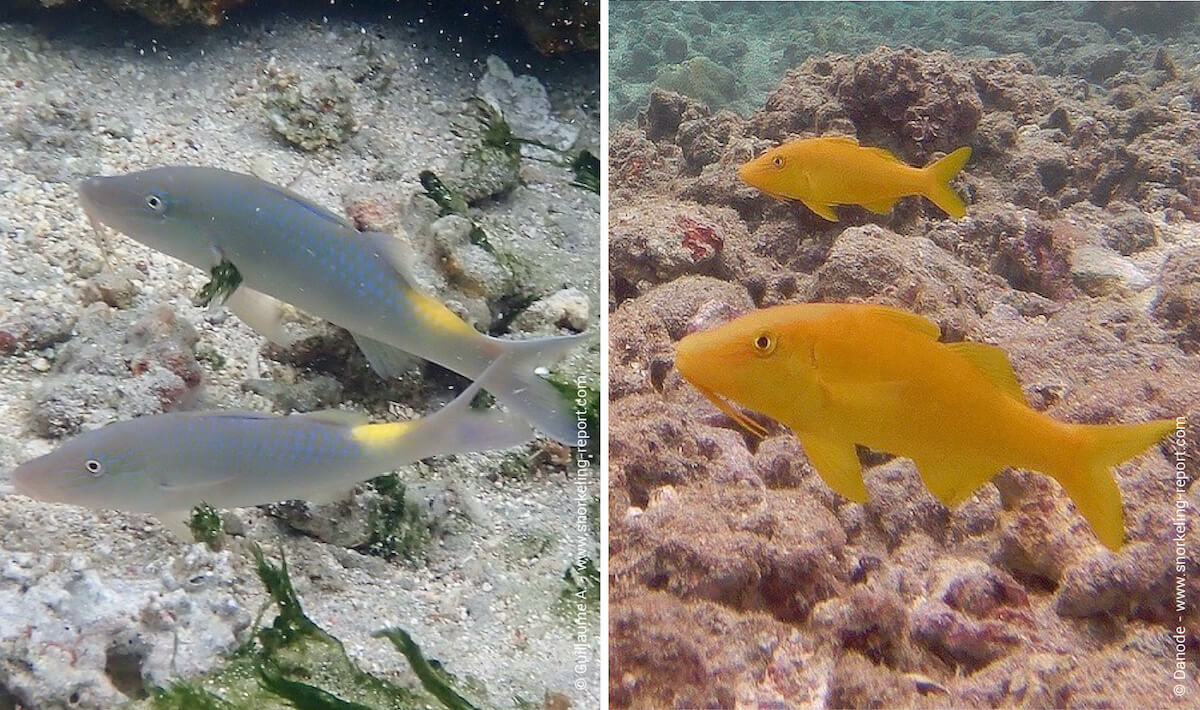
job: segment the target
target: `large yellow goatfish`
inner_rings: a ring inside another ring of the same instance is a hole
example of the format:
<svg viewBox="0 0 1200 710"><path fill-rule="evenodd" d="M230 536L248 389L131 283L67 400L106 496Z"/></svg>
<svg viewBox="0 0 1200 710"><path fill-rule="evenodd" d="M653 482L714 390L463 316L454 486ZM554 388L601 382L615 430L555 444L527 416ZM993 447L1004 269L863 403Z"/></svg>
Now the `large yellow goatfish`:
<svg viewBox="0 0 1200 710"><path fill-rule="evenodd" d="M1104 545L1116 551L1124 540L1122 498L1110 468L1151 446L1176 426L1172 419L1122 425L1071 424L1053 419L1029 407L1005 353L994 346L971 342L941 343L939 326L917 315L880 305L815 303L777 306L748 314L712 330L686 336L677 344L676 365L681 374L735 421L759 436L766 434L762 426L734 408L730 401L767 415L787 425L798 436L813 467L830 487L855 503L869 499L855 444L913 459L927 487L947 506L955 506L1005 468L1018 467L1047 473L1060 483Z"/></svg>
<svg viewBox="0 0 1200 710"><path fill-rule="evenodd" d="M796 140L770 150L763 155L741 166L738 174L747 183L777 198L798 200L826 220L838 221L833 206L841 204L856 204L878 214L889 214L899 198L912 195L923 195L952 217L959 218L966 214L966 205L949 185L971 156L970 147L961 147L923 169L909 166L884 149L860 146L853 137L828 136Z"/></svg>

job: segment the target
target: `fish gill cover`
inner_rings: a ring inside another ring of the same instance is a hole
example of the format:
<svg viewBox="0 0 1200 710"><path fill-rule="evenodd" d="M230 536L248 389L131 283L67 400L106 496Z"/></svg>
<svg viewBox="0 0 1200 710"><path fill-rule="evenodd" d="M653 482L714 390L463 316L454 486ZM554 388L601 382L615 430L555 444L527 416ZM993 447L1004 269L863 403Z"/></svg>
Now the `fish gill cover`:
<svg viewBox="0 0 1200 710"><path fill-rule="evenodd" d="M1134 22L1135 4L849 4L613 3L610 174L610 704L617 708L796 706L858 707L1171 706L1177 692L1196 698L1200 579L1185 553L1179 575L1176 549L1200 550L1198 464L1200 455L1200 197L1200 77L1194 4L1157 4ZM859 449L870 501L852 504L822 483L793 433L761 417L767 437L750 437L673 369L677 341L760 307L814 301L885 303L937 323L944 341L988 343L1006 352L1032 406L1058 419L1098 424L1180 417L1178 430L1114 471L1125 500L1127 543L1116 555L1098 543L1057 483L1035 471L1007 470L952 510L927 490L911 460ZM920 166L965 144L974 154L955 184L968 213L956 221L917 197L901 199L889 216L843 205L834 224L796 204L774 199L738 179L738 166L789 139L842 134Z"/></svg>

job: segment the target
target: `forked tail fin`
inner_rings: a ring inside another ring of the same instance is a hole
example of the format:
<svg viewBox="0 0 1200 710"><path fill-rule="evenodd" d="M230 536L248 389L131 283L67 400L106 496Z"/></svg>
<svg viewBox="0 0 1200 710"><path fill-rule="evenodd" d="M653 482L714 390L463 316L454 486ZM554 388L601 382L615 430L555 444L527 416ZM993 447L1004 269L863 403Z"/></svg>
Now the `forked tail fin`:
<svg viewBox="0 0 1200 710"><path fill-rule="evenodd" d="M955 150L925 168L924 172L929 176L923 194L941 209L952 217L960 218L966 215L966 205L959 195L949 185L965 165L971 154L971 147L965 146Z"/></svg>
<svg viewBox="0 0 1200 710"><path fill-rule="evenodd" d="M534 372L539 367L551 364L579 345L589 334L540 338L522 341L493 339L492 343L502 348L502 354L497 363L502 359L508 366L493 372L489 365L489 382L483 387L510 409L523 417L538 431L563 443L572 444L578 437L576 409L573 399Z"/></svg>
<svg viewBox="0 0 1200 710"><path fill-rule="evenodd" d="M1115 551L1123 544L1125 534L1122 497L1111 469L1118 464L1140 453L1167 435L1175 426L1175 420L1155 420L1149 422L1121 425L1075 425L1074 429L1079 439L1079 466L1073 471L1055 476L1103 544Z"/></svg>
<svg viewBox="0 0 1200 710"><path fill-rule="evenodd" d="M420 441L420 449L425 452L422 456L445 455L510 448L531 440L534 434L528 423L518 414L493 408L475 409L470 405L480 391L493 389L497 375L507 377L506 371L511 365L509 355L501 355L477 379L452 401L433 414L415 421L405 437Z"/></svg>

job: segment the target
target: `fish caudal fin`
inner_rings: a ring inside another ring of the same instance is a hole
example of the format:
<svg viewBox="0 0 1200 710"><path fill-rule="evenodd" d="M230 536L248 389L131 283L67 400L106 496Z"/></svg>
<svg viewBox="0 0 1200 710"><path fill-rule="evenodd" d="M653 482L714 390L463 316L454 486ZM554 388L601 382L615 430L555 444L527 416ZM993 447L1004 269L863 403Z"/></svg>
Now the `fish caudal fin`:
<svg viewBox="0 0 1200 710"><path fill-rule="evenodd" d="M925 168L924 171L928 177L923 195L952 217L960 218L966 215L966 206L963 200L953 189L950 184L962 169L971 155L971 147L963 146Z"/></svg>
<svg viewBox="0 0 1200 710"><path fill-rule="evenodd" d="M579 345L589 334L570 335L520 341L493 339L492 343L502 348L501 359L507 365L493 373L489 365L489 382L483 386L500 401L512 410L523 417L538 431L562 443L573 444L579 437L577 409L574 399L537 374L535 369L551 364ZM592 436L597 436L599 432L588 432Z"/></svg>
<svg viewBox="0 0 1200 710"><path fill-rule="evenodd" d="M472 408L471 403L480 391L494 389L497 378L504 380L511 365L509 356L503 355L492 363L476 380L451 402L433 414L415 421L405 437L416 437L427 456L456 454L509 448L532 440L533 432L527 422L519 415L494 408L480 409Z"/></svg>
<svg viewBox="0 0 1200 710"><path fill-rule="evenodd" d="M1079 466L1071 472L1055 476L1102 543L1112 550L1117 550L1122 546L1125 534L1122 497L1111 469L1118 464L1142 452L1167 435L1175 426L1175 420L1157 420L1143 423L1123 425L1076 425L1074 429L1079 440Z"/></svg>

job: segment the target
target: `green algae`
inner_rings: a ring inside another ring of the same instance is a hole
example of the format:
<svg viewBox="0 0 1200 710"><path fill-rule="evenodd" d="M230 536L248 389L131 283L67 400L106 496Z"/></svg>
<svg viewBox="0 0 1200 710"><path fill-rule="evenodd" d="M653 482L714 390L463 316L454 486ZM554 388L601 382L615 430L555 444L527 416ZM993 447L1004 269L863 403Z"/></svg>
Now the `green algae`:
<svg viewBox="0 0 1200 710"><path fill-rule="evenodd" d="M150 698L125 705L131 710L419 710L439 705L454 710L476 710L454 686L451 677L433 661L426 658L410 635L401 629L386 629L378 633L389 638L404 655L423 685L423 691L400 686L362 671L349 659L341 642L316 625L306 615L292 585L285 558L277 565L268 560L256 544L250 547L258 575L278 612L271 625L262 628L245 644L233 653L226 665L202 676L154 690Z"/></svg>
<svg viewBox="0 0 1200 710"><path fill-rule="evenodd" d="M218 551L223 547L224 539L224 526L220 513L214 508L206 503L194 507L188 521L188 526L196 543L204 543L211 551Z"/></svg>
<svg viewBox="0 0 1200 710"><path fill-rule="evenodd" d="M242 276L235 265L223 258L219 263L211 268L210 272L211 280L203 285L194 300L194 305L201 307L207 307L215 301L220 305L224 303L242 283Z"/></svg>
<svg viewBox="0 0 1200 710"><path fill-rule="evenodd" d="M571 185L587 189L597 194L600 194L600 172L601 168L599 159L588 150L584 150L571 162L571 167L574 173L574 180Z"/></svg>
<svg viewBox="0 0 1200 710"><path fill-rule="evenodd" d="M408 562L419 562L425 558L431 539L428 525L422 516L419 506L407 499L405 486L397 474L388 474L371 480L370 484L382 498L379 504L371 510L368 520L370 535L366 543L358 547L357 551L391 560L401 559Z"/></svg>
<svg viewBox="0 0 1200 710"><path fill-rule="evenodd" d="M594 461L599 456L599 442L601 401L600 392L600 387L594 382L582 384L566 379L564 375L553 373L545 379L560 392L574 407L577 414L585 418L588 436L586 451L589 458ZM582 398L578 395L581 388L586 393ZM598 380L598 373L594 379Z"/></svg>
<svg viewBox="0 0 1200 710"><path fill-rule="evenodd" d="M405 656L414 672L418 677L426 691L438 699L448 708L455 710L478 710L473 704L457 692L450 684L445 671L439 667L436 667L424 657L418 645L407 632L399 628L391 628L376 632L373 636L387 638Z"/></svg>
<svg viewBox="0 0 1200 710"><path fill-rule="evenodd" d="M446 185L436 174L429 170L419 173L419 180L427 195L439 206L439 216L456 215L464 218L471 222L471 230L467 238L471 244L479 246L492 255L501 258L495 248L488 239L487 235L470 216L467 201L459 194Z"/></svg>

